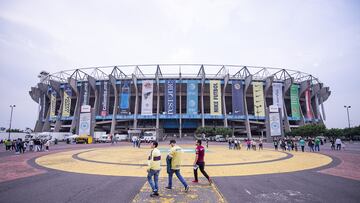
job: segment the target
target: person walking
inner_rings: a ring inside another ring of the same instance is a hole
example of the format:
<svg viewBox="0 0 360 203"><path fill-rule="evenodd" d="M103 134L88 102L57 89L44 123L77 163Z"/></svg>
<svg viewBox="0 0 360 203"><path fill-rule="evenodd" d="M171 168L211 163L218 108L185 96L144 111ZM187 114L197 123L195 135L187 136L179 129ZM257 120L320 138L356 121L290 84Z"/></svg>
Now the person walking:
<svg viewBox="0 0 360 203"><path fill-rule="evenodd" d="M304 152L305 146L305 141L302 137L299 142L299 144L301 148L302 152Z"/></svg>
<svg viewBox="0 0 360 203"><path fill-rule="evenodd" d="M154 141L151 145L152 151L151 149L150 155L148 158L148 166L147 173L148 171L147 179L152 189L152 193L149 195L152 197L159 196L158 189L158 180L161 167L160 168L161 160L161 154L157 147L158 147L158 142Z"/></svg>
<svg viewBox="0 0 360 203"><path fill-rule="evenodd" d="M278 149L278 140L275 138L273 141L274 147L277 152Z"/></svg>
<svg viewBox="0 0 360 203"><path fill-rule="evenodd" d="M262 139L260 139L259 144L259 150L263 150L263 144Z"/></svg>
<svg viewBox="0 0 360 203"><path fill-rule="evenodd" d="M47 151L49 151L50 144L50 140L47 140L44 145L45 145L46 152Z"/></svg>
<svg viewBox="0 0 360 203"><path fill-rule="evenodd" d="M337 138L335 141L336 146L336 150L341 150L341 146L342 142L340 138Z"/></svg>
<svg viewBox="0 0 360 203"><path fill-rule="evenodd" d="M310 152L314 152L314 143L312 139L310 138L308 142L308 144Z"/></svg>
<svg viewBox="0 0 360 203"><path fill-rule="evenodd" d="M316 138L315 141L315 151L320 151L320 144L321 142L319 138Z"/></svg>
<svg viewBox="0 0 360 203"><path fill-rule="evenodd" d="M197 172L199 168L201 172L201 173L206 177L209 182L209 184L212 184L212 181L204 169L205 167L205 163L204 159L205 153L205 149L202 145L202 141L201 140L197 140L196 143L196 147L195 152L196 154L194 162L194 180L191 182L196 183L198 183L198 174Z"/></svg>
<svg viewBox="0 0 360 203"><path fill-rule="evenodd" d="M182 149L180 146L176 145L176 141L174 140L170 140L170 144L171 148L167 159L170 160L166 162L171 164L170 170L168 172L168 186L164 188L168 189L172 189L172 178L174 173L175 173L177 177L183 185L185 189L185 193L189 191L189 187L185 180L180 173L181 159Z"/></svg>

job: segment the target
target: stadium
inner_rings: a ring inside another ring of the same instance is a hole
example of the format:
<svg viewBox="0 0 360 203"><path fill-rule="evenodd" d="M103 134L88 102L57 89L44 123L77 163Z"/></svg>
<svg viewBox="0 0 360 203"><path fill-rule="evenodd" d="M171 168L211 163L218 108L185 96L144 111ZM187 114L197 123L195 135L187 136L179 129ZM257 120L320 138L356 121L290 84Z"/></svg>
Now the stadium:
<svg viewBox="0 0 360 203"><path fill-rule="evenodd" d="M324 104L332 92L315 77L310 74L294 70L277 68L231 65L191 64L156 64L152 65L123 65L85 68L68 70L53 73L41 72L39 76L40 82L29 91L30 96L39 106L34 132L69 132L92 135L97 131L105 131L110 134L125 133L132 130L155 130L159 135L174 134L180 137L187 135L193 135L198 127L209 127L213 128L224 127L232 129L233 135L246 137L259 136L265 136L269 139L273 136L282 136L287 132L296 127L311 123L323 123L326 118Z"/></svg>

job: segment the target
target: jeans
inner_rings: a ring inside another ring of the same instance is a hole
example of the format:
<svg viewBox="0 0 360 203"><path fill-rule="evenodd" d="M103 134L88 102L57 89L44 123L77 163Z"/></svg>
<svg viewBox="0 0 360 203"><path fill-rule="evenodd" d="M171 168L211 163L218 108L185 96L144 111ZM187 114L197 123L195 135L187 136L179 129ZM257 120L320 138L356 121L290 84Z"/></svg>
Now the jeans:
<svg viewBox="0 0 360 203"><path fill-rule="evenodd" d="M315 145L315 151L320 151L320 146L319 145Z"/></svg>
<svg viewBox="0 0 360 203"><path fill-rule="evenodd" d="M170 187L171 189L172 185L172 178L174 173L175 173L177 177L186 189L187 185L188 186L185 180L180 173L180 169L176 170L171 170L171 173L169 173L168 182L168 187Z"/></svg>
<svg viewBox="0 0 360 203"><path fill-rule="evenodd" d="M148 181L153 191L153 192L157 192L158 190L158 181L160 170L152 170L150 169L147 176ZM152 176L154 176L154 181L152 180Z"/></svg>

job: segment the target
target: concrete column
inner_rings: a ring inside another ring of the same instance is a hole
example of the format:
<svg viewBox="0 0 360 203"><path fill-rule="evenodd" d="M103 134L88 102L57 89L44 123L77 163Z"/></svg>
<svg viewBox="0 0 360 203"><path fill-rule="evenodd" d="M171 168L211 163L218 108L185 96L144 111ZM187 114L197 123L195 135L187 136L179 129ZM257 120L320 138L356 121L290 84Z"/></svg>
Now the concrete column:
<svg viewBox="0 0 360 203"><path fill-rule="evenodd" d="M245 80L244 97L245 114L246 116L245 125L247 133L247 137L250 139L252 138L251 129L249 118L249 116L248 112L246 96L247 90L249 87L251 83L252 79L252 75L250 75L246 77Z"/></svg>
<svg viewBox="0 0 360 203"><path fill-rule="evenodd" d="M112 86L114 90L114 102L112 118L110 133L110 134L114 136L117 122L116 121L116 117L118 108L119 100L119 96L117 87L116 83L116 79L113 75L109 75L109 79Z"/></svg>

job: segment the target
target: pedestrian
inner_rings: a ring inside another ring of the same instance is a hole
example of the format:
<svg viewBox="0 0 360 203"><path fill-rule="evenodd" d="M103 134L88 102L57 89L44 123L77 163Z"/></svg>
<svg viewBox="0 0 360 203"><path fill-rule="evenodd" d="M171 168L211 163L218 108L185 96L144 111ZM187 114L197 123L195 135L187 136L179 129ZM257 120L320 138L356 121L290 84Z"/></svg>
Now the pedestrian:
<svg viewBox="0 0 360 203"><path fill-rule="evenodd" d="M295 146L294 141L295 140L291 139L291 150L294 151Z"/></svg>
<svg viewBox="0 0 360 203"><path fill-rule="evenodd" d="M263 144L262 139L260 139L259 144L259 150L263 150Z"/></svg>
<svg viewBox="0 0 360 203"><path fill-rule="evenodd" d="M50 141L51 140L47 140L45 143L46 152L47 151L49 151Z"/></svg>
<svg viewBox="0 0 360 203"><path fill-rule="evenodd" d="M273 141L274 146L275 150L278 150L278 140L275 138Z"/></svg>
<svg viewBox="0 0 360 203"><path fill-rule="evenodd" d="M320 142L321 142L319 138L317 137L315 140L315 151L320 151Z"/></svg>
<svg viewBox="0 0 360 203"><path fill-rule="evenodd" d="M305 145L305 141L301 136L301 140L300 138L299 144L301 148L302 152L304 152Z"/></svg>
<svg viewBox="0 0 360 203"><path fill-rule="evenodd" d="M308 140L308 144L310 152L314 152L314 143L312 139L311 138Z"/></svg>
<svg viewBox="0 0 360 203"><path fill-rule="evenodd" d="M32 138L29 142L29 151L33 151L34 142Z"/></svg>
<svg viewBox="0 0 360 203"><path fill-rule="evenodd" d="M287 150L290 151L291 151L291 139L289 138L288 137L286 141L287 145Z"/></svg>
<svg viewBox="0 0 360 203"><path fill-rule="evenodd" d="M294 142L294 146L296 153L298 150L298 144L295 140Z"/></svg>
<svg viewBox="0 0 360 203"><path fill-rule="evenodd" d="M191 182L196 183L198 183L198 174L197 172L199 168L201 172L205 177L206 177L210 185L212 184L212 181L204 169L205 167L205 163L204 159L205 153L205 149L202 145L201 146L202 142L201 140L197 140L196 143L196 147L195 152L196 154L193 166L194 166L194 180Z"/></svg>
<svg viewBox="0 0 360 203"><path fill-rule="evenodd" d="M16 144L16 140L13 140L11 143L11 151L15 150L16 151L17 151Z"/></svg>
<svg viewBox="0 0 360 203"><path fill-rule="evenodd" d="M251 143L250 139L247 139L246 142L247 146L247 150L250 150L251 144Z"/></svg>
<svg viewBox="0 0 360 203"><path fill-rule="evenodd" d="M207 138L206 141L206 148L208 148L209 140L209 138Z"/></svg>
<svg viewBox="0 0 360 203"><path fill-rule="evenodd" d="M231 139L228 139L228 146L230 150L231 148Z"/></svg>
<svg viewBox="0 0 360 203"><path fill-rule="evenodd" d="M181 160L182 149L180 146L176 145L176 141L174 140L170 140L170 144L171 148L169 153L168 155L168 159L170 160L171 158L170 164L171 162L171 168L168 175L168 187L167 185L166 189L172 189L172 178L174 173L175 173L177 177L183 185L185 189L185 193L189 191L189 187L185 180L182 176L180 172Z"/></svg>
<svg viewBox="0 0 360 203"><path fill-rule="evenodd" d="M335 141L336 146L336 150L341 150L341 146L342 142L340 138L337 138Z"/></svg>
<svg viewBox="0 0 360 203"><path fill-rule="evenodd" d="M161 167L160 165L161 163L161 154L159 150L157 149L158 145L158 142L154 141L153 141L151 145L152 151L151 149L150 155L148 158L148 166L147 173L148 171L147 179L152 189L152 193L149 195L152 197L159 196L158 189L158 180ZM152 178L153 176L153 180Z"/></svg>
<svg viewBox="0 0 360 203"><path fill-rule="evenodd" d="M335 142L332 138L330 141L331 145L331 149L334 150L335 150Z"/></svg>
<svg viewBox="0 0 360 203"><path fill-rule="evenodd" d="M255 152L256 150L256 144L257 144L255 140L252 140L251 142L252 148Z"/></svg>

